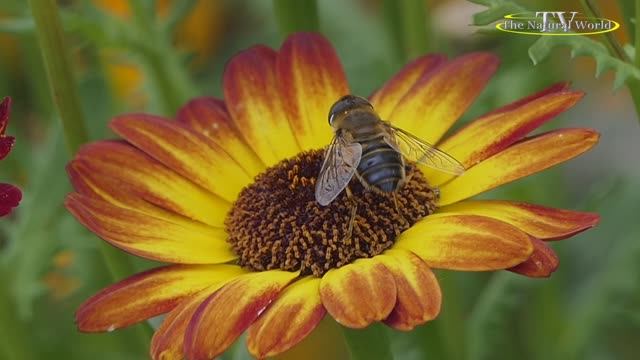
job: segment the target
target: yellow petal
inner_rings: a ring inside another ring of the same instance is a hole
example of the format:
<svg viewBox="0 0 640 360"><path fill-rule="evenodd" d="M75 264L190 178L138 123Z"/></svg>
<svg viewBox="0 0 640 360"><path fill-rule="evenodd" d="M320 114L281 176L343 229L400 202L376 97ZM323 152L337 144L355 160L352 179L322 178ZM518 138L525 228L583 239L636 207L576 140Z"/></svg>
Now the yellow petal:
<svg viewBox="0 0 640 360"><path fill-rule="evenodd" d="M393 276L380 260L373 258L358 260L351 264L327 272L322 279L320 286L320 293L322 302L326 309L337 322L345 326L353 328L363 328L375 321L380 321L385 319L393 309L396 302L396 288Z"/></svg>
<svg viewBox="0 0 640 360"><path fill-rule="evenodd" d="M349 87L341 64L331 44L322 35L311 33L296 33L288 38L281 47L277 62L277 72L281 98L288 116L293 131L302 150L319 149L328 145L333 135L332 130L328 123L328 113L331 106L342 96L349 94Z"/></svg>
<svg viewBox="0 0 640 360"><path fill-rule="evenodd" d="M384 322L388 325L398 330L407 331L411 330L415 327L435 318L440 312L442 294L436 277L423 260L411 252L399 249L387 251L379 257L392 274L395 280L397 291L397 301L394 308Z"/></svg>
<svg viewBox="0 0 640 360"><path fill-rule="evenodd" d="M224 97L229 111L236 126L248 144L267 166L271 166L282 160L296 155L300 150L292 130L281 98L277 95L279 90L278 80L276 76L276 63L277 53L272 49L262 46L256 46L241 52L230 60L224 72L223 81Z"/></svg>
<svg viewBox="0 0 640 360"><path fill-rule="evenodd" d="M194 314L187 328L185 338L185 357L192 360L198 360L213 359L227 349L241 333L245 331L265 309L298 274L277 270L271 270L243 275L230 282L203 301Z"/></svg>
<svg viewBox="0 0 640 360"><path fill-rule="evenodd" d="M567 238L592 227L596 225L600 218L598 214L585 212L580 212L562 209L558 209L520 202L489 200L467 200L437 209L437 213L456 214L469 214L489 217L506 222L539 239L548 240L555 240Z"/></svg>
<svg viewBox="0 0 640 360"><path fill-rule="evenodd" d="M550 132L522 141L470 168L465 173L440 187L440 194L439 205L444 206L473 196L501 185L538 172L582 154L597 143L599 134L591 129L563 129Z"/></svg>
<svg viewBox="0 0 640 360"><path fill-rule="evenodd" d="M194 131L203 135L210 139L228 154L239 166L243 168L248 175L253 178L265 169L264 164L243 139L241 135L234 125L223 101L215 98L207 97L200 97L190 101L179 110L177 116L177 121L186 124L191 127Z"/></svg>
<svg viewBox="0 0 640 360"><path fill-rule="evenodd" d="M212 227L184 218L168 219L160 218L134 210L117 207L104 201L95 199L76 193L72 193L66 198L65 205L75 218L93 232L113 245L133 254L152 260L175 263L192 264L210 264L226 262L237 258L226 241L227 236L224 230Z"/></svg>
<svg viewBox="0 0 640 360"><path fill-rule="evenodd" d="M432 144L436 144L442 136L465 111L484 88L490 78L497 68L499 62L496 56L488 53L472 53L457 58L439 67L434 71L421 78L399 102L390 116L390 120L394 125L410 132Z"/></svg>
<svg viewBox="0 0 640 360"><path fill-rule="evenodd" d="M117 117L110 124L111 128L118 134L137 147L181 175L228 201L233 202L242 188L251 182L251 177L220 147L203 136L194 132L182 124L146 114L130 114Z"/></svg>
<svg viewBox="0 0 640 360"><path fill-rule="evenodd" d="M430 267L466 271L479 271L505 269L516 265L528 259L533 250L533 246L528 235L511 225L491 218L473 215L452 215L446 216L438 214L428 216L414 225L398 237L394 247L409 250L422 258Z"/></svg>
<svg viewBox="0 0 640 360"><path fill-rule="evenodd" d="M297 344L313 331L327 313L321 302L319 292L320 278L308 277L297 281L286 288L278 297L251 326L248 331L247 346L251 354L257 358L270 357L282 353Z"/></svg>
<svg viewBox="0 0 640 360"><path fill-rule="evenodd" d="M440 66L445 63L446 59L444 55L426 55L418 58L405 66L370 97L370 101L379 116L383 119L388 119L399 102L422 77L426 76Z"/></svg>
<svg viewBox="0 0 640 360"><path fill-rule="evenodd" d="M584 94L567 90L560 86L556 85L539 93L518 101L478 118L462 128L458 132L442 141L438 147L458 160L467 168L471 167L493 155L497 154L524 137L530 132L574 105L581 99ZM452 175L436 171L426 167L421 168L431 184L437 186L451 179Z"/></svg>
<svg viewBox="0 0 640 360"><path fill-rule="evenodd" d="M230 203L189 181L129 144L112 141L102 141L82 146L76 157L66 168L76 190L84 195L104 200L117 206L137 210L161 217L172 217L166 212L179 214L215 227L223 227L226 214L230 208ZM169 210L164 213L159 208Z"/></svg>
<svg viewBox="0 0 640 360"><path fill-rule="evenodd" d="M153 269L128 278L103 290L89 299L81 305L76 314L76 322L80 330L86 332L109 331L130 325L167 312L171 310L184 299L202 290L215 284L221 284L233 278L238 276L244 272L240 267L229 265L172 265Z"/></svg>

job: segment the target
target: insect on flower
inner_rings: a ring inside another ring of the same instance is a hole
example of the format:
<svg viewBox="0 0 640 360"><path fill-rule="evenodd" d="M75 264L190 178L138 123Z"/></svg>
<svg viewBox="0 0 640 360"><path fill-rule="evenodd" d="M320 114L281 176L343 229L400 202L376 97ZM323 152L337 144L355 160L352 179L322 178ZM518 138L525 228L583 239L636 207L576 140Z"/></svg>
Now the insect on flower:
<svg viewBox="0 0 640 360"><path fill-rule="evenodd" d="M471 200L474 196L561 163L586 152L598 142L598 133L590 129L559 129L529 136L532 131L578 102L583 94L561 83L497 109L444 136L482 90L498 67L498 57L488 53L470 53L451 60L439 55L424 55L406 66L366 100L352 95L340 62L330 42L317 33L292 34L278 51L258 44L229 60L223 76L224 99L195 98L181 108L175 121L150 114L126 114L115 117L110 126L123 140L85 144L67 167L75 191L66 198L66 206L79 221L109 243L135 255L169 264L132 276L97 293L77 310L76 321L82 332L112 331L167 313L153 337L149 353L154 360L210 360L221 355L245 332L248 351L257 359L278 356L304 341L327 316L346 328L363 329L378 321L400 331L409 331L438 317L443 295L433 269L464 271L506 270L533 277L550 277L560 261L546 241L564 239L597 225L597 214L504 200ZM326 124L327 109L334 135Z"/></svg>
<svg viewBox="0 0 640 360"><path fill-rule="evenodd" d="M425 141L380 119L373 107L366 99L352 95L346 95L337 101L331 108L328 123L334 128L335 136L326 151L324 161L316 185L316 199L320 205L325 206L332 202L347 186L354 174L366 188L394 194L406 181L405 165L404 158L454 175L461 175L464 171L464 166L454 158Z"/></svg>

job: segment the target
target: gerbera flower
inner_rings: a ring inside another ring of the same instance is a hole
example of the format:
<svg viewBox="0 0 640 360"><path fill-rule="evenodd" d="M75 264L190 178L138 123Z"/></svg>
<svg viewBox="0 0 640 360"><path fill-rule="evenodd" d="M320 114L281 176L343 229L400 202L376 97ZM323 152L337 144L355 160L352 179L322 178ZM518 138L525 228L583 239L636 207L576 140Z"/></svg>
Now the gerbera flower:
<svg viewBox="0 0 640 360"><path fill-rule="evenodd" d="M11 98L5 97L0 103L0 160L4 159L10 152L15 142L15 138L12 136L6 136L5 133L8 124L11 106ZM21 191L13 185L4 183L0 183L0 216L4 216L9 214L13 208L17 207L22 197Z"/></svg>
<svg viewBox="0 0 640 360"><path fill-rule="evenodd" d="M331 104L350 91L339 60L328 41L316 34L297 34L289 37L278 51L259 45L237 54L227 65L223 81L225 99L195 98L179 111L176 121L147 114L129 114L114 118L110 127L125 140L98 142L84 146L67 168L76 191L68 196L66 206L81 223L110 243L132 254L172 264L141 273L101 291L82 305L76 315L80 331L109 331L168 313L152 339L151 354L154 359L210 359L223 352L242 333L248 329L248 350L259 359L283 352L305 338L327 314L346 327L361 328L379 320L396 329L409 330L438 316L442 296L432 268L472 271L508 269L529 276L549 276L559 261L545 241L563 239L596 225L599 215L508 201L466 200L473 196L573 158L594 146L599 135L591 129L563 129L525 138L534 129L575 104L584 95L559 84L482 116L445 139L440 139L479 94L498 67L498 59L489 53L473 53L448 61L441 55L426 55L408 65L369 98L381 117L441 148L462 162L468 171L457 177L413 165L409 167L410 180L397 194L397 208L390 196L364 191L355 179L351 182L353 199L343 193L327 207L320 207L314 199L314 183L332 133L326 117ZM358 204L354 226L347 229L353 202Z"/></svg>

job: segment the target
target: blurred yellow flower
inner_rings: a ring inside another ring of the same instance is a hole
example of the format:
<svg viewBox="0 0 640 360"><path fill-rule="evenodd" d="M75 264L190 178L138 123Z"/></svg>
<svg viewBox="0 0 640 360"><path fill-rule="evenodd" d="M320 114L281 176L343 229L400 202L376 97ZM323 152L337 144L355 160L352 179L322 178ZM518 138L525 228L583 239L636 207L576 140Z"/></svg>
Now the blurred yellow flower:
<svg viewBox="0 0 640 360"><path fill-rule="evenodd" d="M196 68L202 67L212 55L220 42L224 23L223 6L219 1L198 0L186 16L176 27L173 34L176 47L185 52L194 55L190 65ZM118 100L124 102L131 108L143 108L149 100L143 88L144 80L144 75L141 67L125 53L111 49L104 49L101 54L112 91ZM93 0L94 5L105 12L122 19L128 20L131 16L132 11L127 0ZM166 19L170 14L172 7L178 2L174 0L157 0L156 5L156 11L161 20Z"/></svg>

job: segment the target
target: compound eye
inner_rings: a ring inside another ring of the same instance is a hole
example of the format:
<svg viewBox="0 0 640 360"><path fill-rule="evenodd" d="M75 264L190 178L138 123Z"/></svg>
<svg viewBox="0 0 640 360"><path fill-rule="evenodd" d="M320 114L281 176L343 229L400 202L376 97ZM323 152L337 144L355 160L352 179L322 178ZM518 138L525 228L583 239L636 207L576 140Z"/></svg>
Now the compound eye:
<svg viewBox="0 0 640 360"><path fill-rule="evenodd" d="M340 102L338 102L332 106L329 112L328 121L330 125L332 125L334 120L338 114L339 114L344 111L344 105Z"/></svg>

